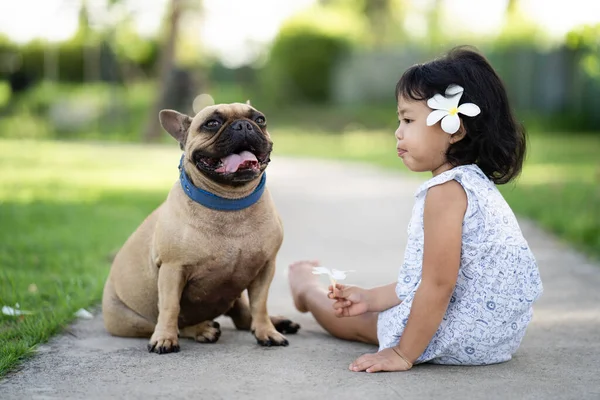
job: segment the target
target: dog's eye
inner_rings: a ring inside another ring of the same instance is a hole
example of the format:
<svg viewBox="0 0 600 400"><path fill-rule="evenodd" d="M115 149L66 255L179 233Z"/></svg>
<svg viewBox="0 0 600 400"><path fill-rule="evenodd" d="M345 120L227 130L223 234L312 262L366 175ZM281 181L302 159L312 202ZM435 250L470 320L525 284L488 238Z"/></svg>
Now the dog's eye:
<svg viewBox="0 0 600 400"><path fill-rule="evenodd" d="M265 124L266 121L264 117L263 116L259 116L255 118L255 122L260 125Z"/></svg>
<svg viewBox="0 0 600 400"><path fill-rule="evenodd" d="M216 128L220 126L222 124L219 121L215 120L210 120L205 123L205 125L206 127L211 128Z"/></svg>

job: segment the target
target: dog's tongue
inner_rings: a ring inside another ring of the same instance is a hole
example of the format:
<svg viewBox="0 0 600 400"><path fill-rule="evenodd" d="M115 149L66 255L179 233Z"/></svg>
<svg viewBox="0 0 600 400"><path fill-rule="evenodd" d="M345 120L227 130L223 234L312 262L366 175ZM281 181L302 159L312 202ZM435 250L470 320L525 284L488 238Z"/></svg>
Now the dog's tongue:
<svg viewBox="0 0 600 400"><path fill-rule="evenodd" d="M229 173L236 172L241 165L247 162L252 163L258 163L256 156L252 153L248 151L244 151L239 154L231 154L221 159L224 166L218 169Z"/></svg>

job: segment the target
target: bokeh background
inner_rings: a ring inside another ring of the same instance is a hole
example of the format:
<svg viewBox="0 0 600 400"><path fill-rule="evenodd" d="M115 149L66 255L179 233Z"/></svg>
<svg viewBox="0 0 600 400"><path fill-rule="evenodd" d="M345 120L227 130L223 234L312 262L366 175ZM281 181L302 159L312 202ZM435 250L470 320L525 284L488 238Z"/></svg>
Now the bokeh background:
<svg viewBox="0 0 600 400"><path fill-rule="evenodd" d="M304 156L358 161L404 170L396 156L393 133L396 126L395 84L406 67L442 54L455 45L472 44L487 56L506 84L516 114L529 132L529 155L521 178L501 189L512 207L523 218L529 218L595 259L600 253L600 1L496 0L21 0L0 2L0 304L35 312L36 318L0 315L0 376L72 318L74 310L98 302L112 255L143 218L162 201L177 176L178 146L158 125L158 110L170 108L189 113L211 102L250 102L266 113L275 146L274 156Z"/></svg>

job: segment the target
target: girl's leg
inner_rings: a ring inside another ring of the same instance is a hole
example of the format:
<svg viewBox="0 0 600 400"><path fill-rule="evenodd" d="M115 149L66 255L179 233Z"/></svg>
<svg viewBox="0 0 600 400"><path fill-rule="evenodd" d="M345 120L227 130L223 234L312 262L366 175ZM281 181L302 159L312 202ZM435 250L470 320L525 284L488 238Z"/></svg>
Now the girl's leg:
<svg viewBox="0 0 600 400"><path fill-rule="evenodd" d="M334 301L327 297L327 290L319 285L317 276L312 273L312 268L319 264L314 261L299 261L290 265L288 277L292 294L296 308L301 312L310 312L321 326L332 335L341 339L364 342L371 344L378 344L377 333L377 313L373 312L354 317L336 317L332 305Z"/></svg>

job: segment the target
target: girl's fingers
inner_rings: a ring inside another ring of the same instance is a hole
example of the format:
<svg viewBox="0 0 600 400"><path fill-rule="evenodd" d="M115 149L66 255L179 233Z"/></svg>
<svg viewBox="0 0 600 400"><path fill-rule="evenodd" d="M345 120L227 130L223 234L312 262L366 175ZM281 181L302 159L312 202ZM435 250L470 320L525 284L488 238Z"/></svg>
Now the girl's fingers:
<svg viewBox="0 0 600 400"><path fill-rule="evenodd" d="M345 287L344 285L338 283L337 282L335 286L331 285L328 286L328 291L334 294L334 297L344 297L344 294L343 294Z"/></svg>
<svg viewBox="0 0 600 400"><path fill-rule="evenodd" d="M346 300L341 299L333 303L333 308L336 309L344 308L349 307L353 304L351 303L353 302Z"/></svg>
<svg viewBox="0 0 600 400"><path fill-rule="evenodd" d="M363 371L368 369L374 365L375 364L375 360L367 355L368 356L363 356L356 360L353 364L353 371Z"/></svg>
<svg viewBox="0 0 600 400"><path fill-rule="evenodd" d="M334 296L337 298L342 298L347 297L344 294L344 293L343 289L335 288L333 291Z"/></svg>
<svg viewBox="0 0 600 400"><path fill-rule="evenodd" d="M355 360L353 364L356 366L365 362L368 362L374 356L371 354L364 354Z"/></svg>
<svg viewBox="0 0 600 400"><path fill-rule="evenodd" d="M377 363L366 369L367 374L368 373L370 373L382 371L385 369L381 363Z"/></svg>

